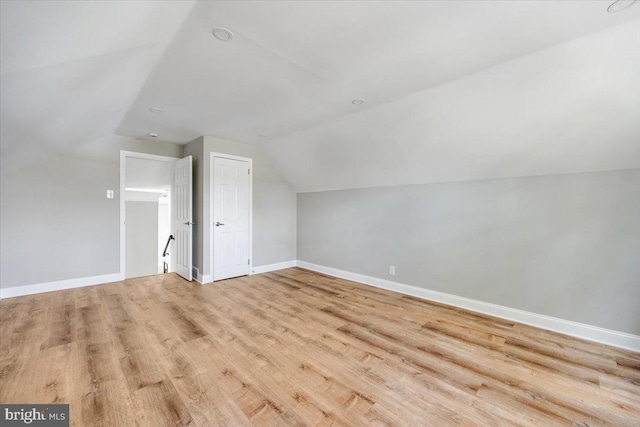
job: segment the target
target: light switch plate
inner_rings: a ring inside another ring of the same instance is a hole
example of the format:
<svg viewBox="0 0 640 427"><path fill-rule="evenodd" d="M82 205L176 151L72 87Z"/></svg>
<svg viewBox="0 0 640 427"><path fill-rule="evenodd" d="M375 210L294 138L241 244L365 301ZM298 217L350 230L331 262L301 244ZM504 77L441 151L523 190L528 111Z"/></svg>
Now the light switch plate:
<svg viewBox="0 0 640 427"><path fill-rule="evenodd" d="M114 191L112 190L107 190L107 198L109 199L113 199L114 197Z"/></svg>

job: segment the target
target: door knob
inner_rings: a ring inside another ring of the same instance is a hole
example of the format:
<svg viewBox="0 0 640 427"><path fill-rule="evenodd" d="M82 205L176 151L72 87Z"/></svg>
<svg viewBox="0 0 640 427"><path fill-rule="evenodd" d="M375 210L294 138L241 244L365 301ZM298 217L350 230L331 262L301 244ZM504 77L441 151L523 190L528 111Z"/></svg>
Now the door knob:
<svg viewBox="0 0 640 427"><path fill-rule="evenodd" d="M217 222L216 221L215 226L220 226L225 224L223 223Z"/></svg>
<svg viewBox="0 0 640 427"><path fill-rule="evenodd" d="M188 221L183 224L185 225L193 225L194 223L190 221Z"/></svg>

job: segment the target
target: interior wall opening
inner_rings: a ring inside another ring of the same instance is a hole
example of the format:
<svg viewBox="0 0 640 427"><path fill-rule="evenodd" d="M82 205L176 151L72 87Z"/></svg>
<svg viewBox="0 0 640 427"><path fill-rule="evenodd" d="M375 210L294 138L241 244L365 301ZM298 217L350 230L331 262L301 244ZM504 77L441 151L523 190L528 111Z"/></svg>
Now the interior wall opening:
<svg viewBox="0 0 640 427"><path fill-rule="evenodd" d="M174 242L172 238L172 186L175 161L169 161L130 157L126 159L125 189L124 194L125 208L125 279L152 275L175 271L175 261L173 256Z"/></svg>

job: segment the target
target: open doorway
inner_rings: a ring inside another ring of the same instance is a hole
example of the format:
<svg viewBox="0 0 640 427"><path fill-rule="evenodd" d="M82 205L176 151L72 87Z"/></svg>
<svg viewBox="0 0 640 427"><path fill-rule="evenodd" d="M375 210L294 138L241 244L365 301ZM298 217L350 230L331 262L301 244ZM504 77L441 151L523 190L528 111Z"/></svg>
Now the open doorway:
<svg viewBox="0 0 640 427"><path fill-rule="evenodd" d="M163 161L135 158L129 158L126 163L125 198L125 236L126 242L125 279L158 274L175 271L175 266L173 262L173 251L171 245L173 238L171 231L171 191L173 175L174 162Z"/></svg>
<svg viewBox="0 0 640 427"><path fill-rule="evenodd" d="M176 272L188 280L192 279L192 160L190 156L183 159L122 151L120 160L121 190L120 207L121 211L120 242L120 279L126 279L170 272Z"/></svg>

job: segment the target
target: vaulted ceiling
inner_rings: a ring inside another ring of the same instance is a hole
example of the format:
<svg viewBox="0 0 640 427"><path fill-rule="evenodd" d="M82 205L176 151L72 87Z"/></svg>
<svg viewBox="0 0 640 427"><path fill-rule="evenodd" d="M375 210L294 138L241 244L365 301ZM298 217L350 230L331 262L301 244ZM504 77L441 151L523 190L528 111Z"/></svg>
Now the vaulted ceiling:
<svg viewBox="0 0 640 427"><path fill-rule="evenodd" d="M22 160L43 151L63 151L95 139L114 133L178 30L183 24L192 6L193 2L164 2L126 1L120 2L84 1L1 1L0 6L0 107L0 137L3 161L10 159Z"/></svg>
<svg viewBox="0 0 640 427"><path fill-rule="evenodd" d="M204 134L262 146L296 190L304 191L640 167L640 4L620 13L606 13L610 1L541 1L309 2L253 1L1 2L1 136L3 157L17 146L62 147L114 133L143 139L154 131L160 140L184 144ZM214 27L225 27L233 31L233 40L224 43L211 36ZM363 105L352 105L353 99L364 99ZM162 114L148 111L160 107Z"/></svg>

